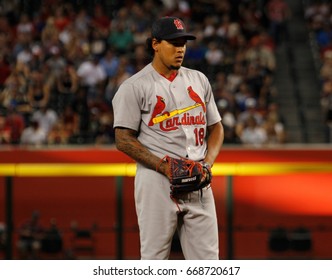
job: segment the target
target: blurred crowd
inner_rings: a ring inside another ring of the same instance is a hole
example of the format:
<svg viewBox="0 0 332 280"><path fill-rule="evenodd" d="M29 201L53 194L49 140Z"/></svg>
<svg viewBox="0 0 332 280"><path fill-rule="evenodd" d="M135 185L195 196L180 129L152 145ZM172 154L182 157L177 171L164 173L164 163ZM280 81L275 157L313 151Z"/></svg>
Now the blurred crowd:
<svg viewBox="0 0 332 280"><path fill-rule="evenodd" d="M105 145L114 143L112 97L121 83L149 63L151 59L146 52L145 39L150 36L150 25L156 18L169 15L178 16L184 20L189 30L197 36L197 40L188 42L184 66L195 68L205 73L211 82L218 107L222 116L225 129L225 144L271 145L286 143L285 125L279 113L277 92L273 79L276 66L275 50L282 41L281 35L285 30L284 25L290 15L288 5L282 0L201 0L197 1L185 0L97 1L76 1L54 0L37 1L3 0L0 5L0 144L33 145L58 145L81 144Z"/></svg>
<svg viewBox="0 0 332 280"><path fill-rule="evenodd" d="M332 142L332 13L332 4L330 1L318 0L313 1L309 1L305 8L305 17L308 25L308 29L313 33L313 40L317 47L319 68L318 71L318 77L320 84L321 92L319 96L324 116L324 120L330 129L329 136L329 142Z"/></svg>

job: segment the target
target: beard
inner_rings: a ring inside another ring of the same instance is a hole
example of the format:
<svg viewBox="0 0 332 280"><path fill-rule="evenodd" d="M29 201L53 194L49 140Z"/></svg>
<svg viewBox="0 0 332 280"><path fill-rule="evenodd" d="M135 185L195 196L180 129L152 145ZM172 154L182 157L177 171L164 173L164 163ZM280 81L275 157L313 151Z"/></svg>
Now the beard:
<svg viewBox="0 0 332 280"><path fill-rule="evenodd" d="M170 69L173 70L179 70L181 66L178 66L170 65Z"/></svg>

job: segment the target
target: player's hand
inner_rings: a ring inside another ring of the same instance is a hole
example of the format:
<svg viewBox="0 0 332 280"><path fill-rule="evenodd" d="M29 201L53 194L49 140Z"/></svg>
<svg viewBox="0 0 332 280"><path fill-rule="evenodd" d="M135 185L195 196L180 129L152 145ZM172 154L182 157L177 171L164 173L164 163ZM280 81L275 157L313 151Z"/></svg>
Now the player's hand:
<svg viewBox="0 0 332 280"><path fill-rule="evenodd" d="M205 161L201 162L202 166L203 173L202 176L201 183L205 182L205 184L209 184L212 180L212 174L211 165L207 162L203 162Z"/></svg>

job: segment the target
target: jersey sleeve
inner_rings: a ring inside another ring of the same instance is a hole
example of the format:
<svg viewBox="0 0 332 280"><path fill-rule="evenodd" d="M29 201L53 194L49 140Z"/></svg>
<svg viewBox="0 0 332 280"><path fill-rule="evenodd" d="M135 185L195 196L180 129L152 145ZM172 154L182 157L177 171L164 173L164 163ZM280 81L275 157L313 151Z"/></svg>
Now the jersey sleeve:
<svg viewBox="0 0 332 280"><path fill-rule="evenodd" d="M135 131L139 131L140 124L141 120L141 107L139 103L139 98L137 92L137 90L133 84L129 83L123 83L119 88L114 97L112 101L113 110L114 114L114 121L113 128L119 127L123 127L135 130Z"/></svg>

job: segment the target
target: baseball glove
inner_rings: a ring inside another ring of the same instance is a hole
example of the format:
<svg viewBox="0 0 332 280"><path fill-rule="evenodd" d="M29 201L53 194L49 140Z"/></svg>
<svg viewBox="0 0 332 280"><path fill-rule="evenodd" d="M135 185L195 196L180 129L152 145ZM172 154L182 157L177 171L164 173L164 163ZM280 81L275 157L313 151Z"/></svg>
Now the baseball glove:
<svg viewBox="0 0 332 280"><path fill-rule="evenodd" d="M186 193L199 190L209 185L212 179L211 166L205 162L201 163L189 159L183 158L177 159L167 156L164 159L169 166L170 174L170 179L171 187L170 185L171 196L176 196L180 194Z"/></svg>

